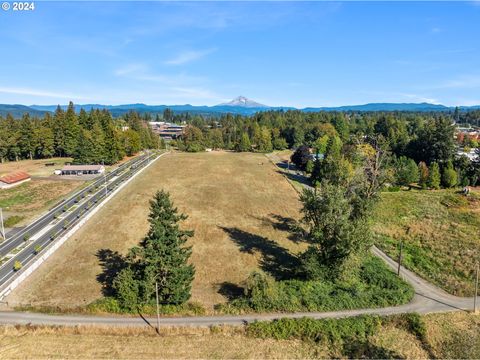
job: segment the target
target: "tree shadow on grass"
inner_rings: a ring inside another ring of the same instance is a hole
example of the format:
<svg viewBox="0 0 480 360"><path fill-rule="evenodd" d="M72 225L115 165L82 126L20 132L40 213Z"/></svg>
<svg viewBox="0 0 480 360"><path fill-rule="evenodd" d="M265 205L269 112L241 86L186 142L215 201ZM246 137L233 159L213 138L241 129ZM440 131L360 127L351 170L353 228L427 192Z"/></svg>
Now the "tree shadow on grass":
<svg viewBox="0 0 480 360"><path fill-rule="evenodd" d="M100 249L96 254L102 268L102 272L97 275L97 281L102 284L102 292L104 296L112 296L116 294L113 287L113 282L116 276L126 265L125 259L122 255L115 251L108 249Z"/></svg>
<svg viewBox="0 0 480 360"><path fill-rule="evenodd" d="M301 184L311 186L312 184L310 180L305 176L300 174L301 173L295 173L289 172L285 170L277 170L277 173L281 174L285 176L289 179L301 183Z"/></svg>
<svg viewBox="0 0 480 360"><path fill-rule="evenodd" d="M219 284L219 288L218 293L222 295L229 301L231 301L244 295L244 288L235 284L231 282L226 281Z"/></svg>
<svg viewBox="0 0 480 360"><path fill-rule="evenodd" d="M288 232L288 239L296 243L305 242L306 237L306 233L305 231L297 220L293 218L271 213L267 216L263 217L254 217L261 221L265 224L272 227L277 230L285 232Z"/></svg>
<svg viewBox="0 0 480 360"><path fill-rule="evenodd" d="M253 254L256 250L262 253L262 259L260 265L263 270L269 273L278 280L290 279L295 277L299 264L299 259L287 250L268 238L264 237L244 231L235 227L231 228L223 227L219 227L228 234L233 241L239 246L241 251Z"/></svg>

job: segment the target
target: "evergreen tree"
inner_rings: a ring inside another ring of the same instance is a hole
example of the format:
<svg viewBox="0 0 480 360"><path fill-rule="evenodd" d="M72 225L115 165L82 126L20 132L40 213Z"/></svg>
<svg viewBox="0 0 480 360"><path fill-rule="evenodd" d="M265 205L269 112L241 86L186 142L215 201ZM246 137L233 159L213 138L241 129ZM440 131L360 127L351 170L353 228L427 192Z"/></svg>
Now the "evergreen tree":
<svg viewBox="0 0 480 360"><path fill-rule="evenodd" d="M55 154L58 156L65 156L65 146L66 148L65 139L65 131L66 126L65 119L65 114L61 107L57 105L52 121L54 137Z"/></svg>
<svg viewBox="0 0 480 360"><path fill-rule="evenodd" d="M244 132L241 136L241 139L239 143L237 144L236 149L239 152L246 152L251 151L251 143L249 138L248 133Z"/></svg>
<svg viewBox="0 0 480 360"><path fill-rule="evenodd" d="M36 147L35 140L35 135L33 123L28 113L25 113L20 122L19 137L19 144L20 150L23 156L23 157L27 157L32 161L35 151Z"/></svg>
<svg viewBox="0 0 480 360"><path fill-rule="evenodd" d="M103 162L106 156L105 145L105 136L100 124L94 123L92 127L91 133L92 141L91 157L94 163L99 164Z"/></svg>
<svg viewBox="0 0 480 360"><path fill-rule="evenodd" d="M20 133L17 121L8 113L6 120L6 130L7 152L7 157L11 160L18 161L20 157L21 153L20 142Z"/></svg>
<svg viewBox="0 0 480 360"><path fill-rule="evenodd" d="M222 133L220 129L214 129L208 134L210 135L209 138L210 146L214 149L220 149L224 148L224 143Z"/></svg>
<svg viewBox="0 0 480 360"><path fill-rule="evenodd" d="M75 152L77 148L79 133L79 129L78 120L76 115L74 106L72 102L70 102L65 115L65 154L68 156L72 156Z"/></svg>
<svg viewBox="0 0 480 360"><path fill-rule="evenodd" d="M74 163L79 164L90 164L94 162L92 155L93 143L90 132L84 129L80 129L80 133L78 138L77 147L73 154L74 159Z"/></svg>
<svg viewBox="0 0 480 360"><path fill-rule="evenodd" d="M114 281L114 287L116 295L122 306L128 309L134 309L143 304L155 304L155 283L159 284L159 299L162 304L182 304L190 298L191 286L194 277L195 269L188 261L191 254L191 247L185 247L186 240L193 236L193 231L180 230L179 223L188 217L183 214L179 214L171 201L168 193L164 191L158 191L150 202L150 213L149 217L150 229L138 247L132 248L129 253L127 266L119 272Z"/></svg>
<svg viewBox="0 0 480 360"><path fill-rule="evenodd" d="M456 171L454 170L453 165L451 161L448 161L446 165L443 170L442 178L442 182L443 186L447 188L451 188L458 184L458 176Z"/></svg>
<svg viewBox="0 0 480 360"><path fill-rule="evenodd" d="M440 171L438 163L434 162L433 162L430 167L429 171L428 186L431 188L435 189L439 189L441 180Z"/></svg>
<svg viewBox="0 0 480 360"><path fill-rule="evenodd" d="M419 181L419 172L418 167L413 159L410 159L402 155L396 162L396 180L397 184L405 186L410 186L411 184Z"/></svg>

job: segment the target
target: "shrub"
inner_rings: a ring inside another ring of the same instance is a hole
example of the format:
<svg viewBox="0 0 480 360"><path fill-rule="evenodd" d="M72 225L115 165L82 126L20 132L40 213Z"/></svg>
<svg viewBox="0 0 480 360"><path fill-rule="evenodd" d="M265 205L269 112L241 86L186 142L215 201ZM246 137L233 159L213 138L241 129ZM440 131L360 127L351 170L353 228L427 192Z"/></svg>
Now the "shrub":
<svg viewBox="0 0 480 360"><path fill-rule="evenodd" d="M42 247L40 245L36 245L34 248L34 253L37 254L42 250Z"/></svg>
<svg viewBox="0 0 480 360"><path fill-rule="evenodd" d="M21 216L14 215L9 217L4 221L4 226L7 228L13 227L14 226L24 219L24 218L25 217Z"/></svg>
<svg viewBox="0 0 480 360"><path fill-rule="evenodd" d="M337 280L336 282L326 280L314 281L291 280L277 281L261 273L253 273L246 281L244 296L232 300L228 306L219 306L223 311L231 313L248 310L252 311L331 311L343 309L350 309L372 307L382 307L392 305L398 305L408 302L413 296L413 289L399 278L383 264L382 260L369 255L362 263L357 277L352 277L346 281Z"/></svg>
<svg viewBox="0 0 480 360"><path fill-rule="evenodd" d="M19 271L22 267L23 266L21 262L19 261L15 261L13 267L14 271Z"/></svg>
<svg viewBox="0 0 480 360"><path fill-rule="evenodd" d="M293 319L288 319L284 318L270 322L255 322L248 325L246 330L249 336L261 338L273 338L278 340L297 339L305 341L340 343L359 341L365 341L377 332L381 323L380 317L374 316L360 316L351 318L339 319L325 319L317 320L309 318Z"/></svg>

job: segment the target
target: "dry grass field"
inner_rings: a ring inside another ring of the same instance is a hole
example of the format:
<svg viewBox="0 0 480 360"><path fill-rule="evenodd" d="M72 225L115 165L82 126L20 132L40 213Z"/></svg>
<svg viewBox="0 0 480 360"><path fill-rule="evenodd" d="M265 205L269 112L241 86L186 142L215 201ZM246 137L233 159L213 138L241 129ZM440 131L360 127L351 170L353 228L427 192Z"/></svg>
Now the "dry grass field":
<svg viewBox="0 0 480 360"><path fill-rule="evenodd" d="M147 216L149 209L148 202L156 191L163 188L170 192L173 200L178 208L189 215L184 227L195 230L195 234L190 243L193 247L192 261L196 267L196 273L191 300L200 303L210 312L215 304L227 301L221 293L244 281L251 271L257 268L270 268L287 253L285 249L295 252L300 251L304 246L289 239L285 228L290 219L298 219L299 201L298 196L292 187L263 154L214 152L197 154L177 153L166 155L141 174L101 210L8 298L11 305L28 304L36 306L59 306L63 308L73 308L86 305L102 297L102 287L96 277L102 273L100 251L117 251L123 254L140 240L148 228Z"/></svg>
<svg viewBox="0 0 480 360"><path fill-rule="evenodd" d="M71 359L139 359L170 358L184 359L188 358L265 359L303 359L316 357L317 349L309 344L296 340L286 340L258 339L246 337L243 328L212 329L208 328L180 328L162 329L162 336L157 336L155 332L150 329L126 329L82 327L78 328L26 327L0 327L0 359L50 359L54 358Z"/></svg>
<svg viewBox="0 0 480 360"><path fill-rule="evenodd" d="M82 180L71 181L55 178L53 174L54 170L63 167L66 162L72 161L72 158L50 158L52 159L29 160L23 160L16 162L9 162L0 164L0 176L10 173L20 171L26 172L32 176L32 180L13 188L0 190L0 207L3 208L7 227L24 225L31 221L36 216L40 214L67 195L84 184ZM54 163L54 166L46 166L47 163Z"/></svg>
<svg viewBox="0 0 480 360"><path fill-rule="evenodd" d="M47 177L53 175L53 170L61 168L68 162L72 162L72 158L48 158L50 159L28 160L23 160L15 162L13 161L0 164L0 176L13 172L21 171L26 172L32 176L39 177ZM46 166L47 163L54 163L54 166Z"/></svg>
<svg viewBox="0 0 480 360"><path fill-rule="evenodd" d="M26 224L36 216L45 211L73 191L80 187L85 182L81 181L51 180L44 179L33 179L14 188L0 190L0 206L3 210L5 214L7 227Z"/></svg>
<svg viewBox="0 0 480 360"><path fill-rule="evenodd" d="M0 359L50 359L54 358L71 359L141 359L164 358L214 358L259 359L276 358L344 358L338 349L340 344L315 343L310 341L262 339L247 336L244 327L182 328L162 328L160 337L150 328L75 327L60 327L4 326L0 329ZM404 359L445 358L478 358L480 354L480 316L466 313L449 313L421 316L425 325L426 335L422 341L411 333L395 325L385 325L370 340L372 345L385 350L384 354Z"/></svg>

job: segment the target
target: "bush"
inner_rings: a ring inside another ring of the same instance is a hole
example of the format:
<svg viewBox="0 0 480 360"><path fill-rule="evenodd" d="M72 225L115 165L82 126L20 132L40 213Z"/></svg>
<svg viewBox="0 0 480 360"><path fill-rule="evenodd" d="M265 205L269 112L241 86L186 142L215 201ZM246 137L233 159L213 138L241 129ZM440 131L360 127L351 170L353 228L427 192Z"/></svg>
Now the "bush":
<svg viewBox="0 0 480 360"><path fill-rule="evenodd" d="M297 339L302 341L320 343L329 349L329 357L396 359L402 357L395 352L377 345L370 338L382 331L382 326L391 325L404 330L416 336L428 354L433 354L426 335L426 330L422 317L417 314L403 314L384 317L373 315L365 315L340 319L321 319L317 320L309 318L289 319L284 318L270 322L255 322L247 325L246 331L248 336L260 338L273 338L279 340Z"/></svg>
<svg viewBox="0 0 480 360"><path fill-rule="evenodd" d="M412 298L414 293L412 287L404 282L385 266L381 260L372 256L368 256L361 266L358 277L353 277L345 281L330 281L326 280L314 281L291 280L277 281L263 274L253 273L246 281L244 296L234 299L226 306L219 306L223 311L231 313L241 311L286 311L290 312L299 311L331 311L345 309L353 309L373 307L381 307L404 304Z"/></svg>
<svg viewBox="0 0 480 360"><path fill-rule="evenodd" d="M19 261L15 261L13 267L14 271L19 271L22 267L23 266L21 262Z"/></svg>
<svg viewBox="0 0 480 360"><path fill-rule="evenodd" d="M348 342L365 341L377 332L381 324L381 319L376 316L360 316L342 319L325 319L317 320L309 318L293 319L281 319L270 322L255 322L248 325L246 330L248 335L252 337L265 338L273 338L278 340L297 339L305 341L309 341L340 344Z"/></svg>
<svg viewBox="0 0 480 360"><path fill-rule="evenodd" d="M25 217L21 216L14 215L9 217L4 221L4 226L7 228L13 227L14 226L24 219L24 218Z"/></svg>
<svg viewBox="0 0 480 360"><path fill-rule="evenodd" d="M118 300L112 297L106 297L101 299L100 299L93 302L87 306L87 311L93 313L115 313L120 314L135 313L139 312L148 315L156 315L156 305L154 304L143 305L138 308L128 309L122 306ZM174 314L187 316L196 316L205 315L206 311L205 309L200 303L191 302L180 305L159 305L159 311L161 315L172 315Z"/></svg>

